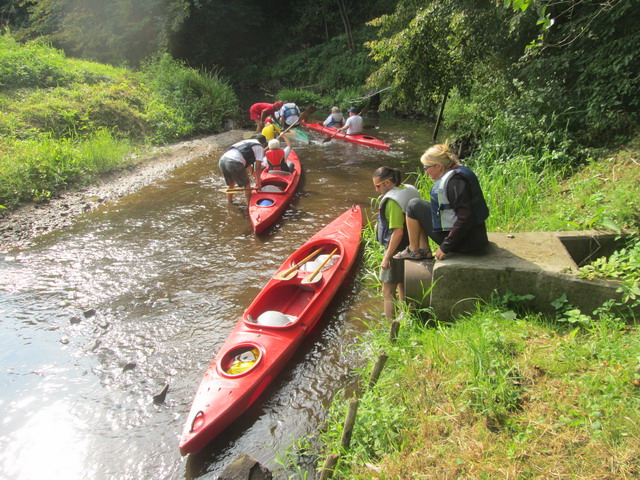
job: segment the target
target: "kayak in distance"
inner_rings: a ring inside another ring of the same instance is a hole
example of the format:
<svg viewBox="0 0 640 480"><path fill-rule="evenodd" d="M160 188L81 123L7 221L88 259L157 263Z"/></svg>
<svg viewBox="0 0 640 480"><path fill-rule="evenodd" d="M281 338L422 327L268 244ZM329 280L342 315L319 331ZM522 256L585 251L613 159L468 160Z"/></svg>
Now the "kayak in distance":
<svg viewBox="0 0 640 480"><path fill-rule="evenodd" d="M286 260L243 313L206 371L198 389L184 427L179 446L182 456L199 452L252 405L287 363L305 338L312 330L343 283L356 260L362 232L362 214L360 206L353 206L311 237Z"/></svg>
<svg viewBox="0 0 640 480"><path fill-rule="evenodd" d="M291 173L278 170L270 170L264 169L261 174L261 188L251 193L248 209L250 220L255 233L261 233L279 219L292 200L299 182L302 172L302 167L299 159L296 153L292 149L286 161L294 165L294 169Z"/></svg>
<svg viewBox="0 0 640 480"><path fill-rule="evenodd" d="M375 137L364 134L356 134L348 135L342 132L338 132L336 128L324 126L322 123L309 123L303 120L301 123L303 127L316 132L324 134L329 136L333 136L333 139L337 139L359 144L370 147L386 150L390 150L390 145Z"/></svg>

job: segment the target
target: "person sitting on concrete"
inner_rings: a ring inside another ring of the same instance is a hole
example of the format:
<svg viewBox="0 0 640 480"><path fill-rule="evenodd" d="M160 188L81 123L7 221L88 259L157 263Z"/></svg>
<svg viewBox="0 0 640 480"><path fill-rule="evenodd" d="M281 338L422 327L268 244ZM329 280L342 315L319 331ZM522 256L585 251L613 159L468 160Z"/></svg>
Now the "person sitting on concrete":
<svg viewBox="0 0 640 480"><path fill-rule="evenodd" d="M351 107L348 109L349 117L346 121L343 127L337 129L342 132L345 131L347 135L361 134L363 131L363 125L364 123L362 117L358 113L358 109L355 107Z"/></svg>
<svg viewBox="0 0 640 480"><path fill-rule="evenodd" d="M262 171L262 165L261 160L264 156L264 149L267 145L267 139L262 135L257 135L255 139L244 140L233 145L219 160L219 167L223 174L228 189L232 189L236 184L240 189L244 189L246 198L248 203L251 196L250 181L247 171L248 169L254 177L256 190L260 188L260 175ZM227 193L228 202L232 204L233 198L233 193Z"/></svg>
<svg viewBox="0 0 640 480"><path fill-rule="evenodd" d="M332 113L327 117L323 123L324 126L334 128L339 128L343 126L345 121L344 117L340 110L336 105L332 109Z"/></svg>
<svg viewBox="0 0 640 480"><path fill-rule="evenodd" d="M287 146L282 150L280 142L278 139L273 139L268 142L268 148L265 152L265 156L263 157L262 164L263 168L267 168L269 172L276 171L290 173L294 171L295 165L291 162L287 162L287 159L292 149L292 144L288 137L284 134L280 136L284 139Z"/></svg>
<svg viewBox="0 0 640 480"><path fill-rule="evenodd" d="M455 154L451 151L446 143L432 146L422 155L421 160L425 171L434 182L430 195L430 202L420 199L414 199L409 202L406 209L406 222L409 239L409 244L406 249L394 256L393 258L419 260L433 257L429 247L428 238L432 239L439 246L435 254L436 259L441 260L449 253L456 252L473 254L482 252L488 243L487 231L485 222L489 215L489 210L477 177L469 168L463 165Z"/></svg>

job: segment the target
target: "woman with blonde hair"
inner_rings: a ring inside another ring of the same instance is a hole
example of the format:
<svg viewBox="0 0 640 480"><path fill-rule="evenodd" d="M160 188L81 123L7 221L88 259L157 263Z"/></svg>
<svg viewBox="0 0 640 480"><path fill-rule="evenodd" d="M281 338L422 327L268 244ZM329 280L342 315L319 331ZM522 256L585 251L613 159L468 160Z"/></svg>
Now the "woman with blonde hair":
<svg viewBox="0 0 640 480"><path fill-rule="evenodd" d="M446 143L432 146L420 157L425 171L434 182L430 195L430 202L419 199L411 200L406 209L406 224L410 243L405 250L397 254L393 258L420 260L434 257L429 247L428 238L432 239L439 246L435 254L436 259L441 260L448 254L453 252L466 253L481 253L488 242L485 222L490 214L478 180L472 170L462 164L456 155L451 151Z"/></svg>
<svg viewBox="0 0 640 480"><path fill-rule="evenodd" d="M323 123L323 125L327 127L338 128L344 126L344 117L340 110L336 105L332 109L332 113L327 117Z"/></svg>

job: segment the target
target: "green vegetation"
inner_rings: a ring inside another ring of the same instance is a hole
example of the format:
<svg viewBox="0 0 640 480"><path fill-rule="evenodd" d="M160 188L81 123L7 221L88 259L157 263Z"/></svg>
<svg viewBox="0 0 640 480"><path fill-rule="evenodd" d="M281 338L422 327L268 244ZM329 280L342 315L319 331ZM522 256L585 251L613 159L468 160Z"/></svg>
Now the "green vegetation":
<svg viewBox="0 0 640 480"><path fill-rule="evenodd" d="M419 310L405 306L398 341L389 342L388 321L370 322L368 332L355 347L371 360L359 373L360 385L367 384L377 352L384 351L389 357L377 386L361 395L356 423L349 449L340 447L349 397L340 392L333 400L327 425L316 442L301 440L295 450L320 452L319 468L328 454L341 455L333 478L521 478L544 479L559 475L574 478L636 478L640 473L640 462L635 454L640 438L640 427L635 420L640 403L640 324L630 308L640 307L640 241L639 237L640 173L636 158L640 150L637 139L615 154L589 161L572 169L555 166L551 158L543 162L535 155L545 155L545 147L531 155L519 154L508 161L498 141L494 152L486 145L467 160L478 173L490 204L493 229L506 231L569 230L609 227L634 233L626 247L581 269L583 277L619 279L623 303L608 302L594 312L583 312L568 303L565 295L552 302L557 314L547 317L521 308L524 298L510 293L476 306L476 310L450 324L437 321L429 309ZM359 280L379 292L378 270L383 251L375 238L375 225L365 227L364 271ZM305 470L290 460L296 452L290 451L280 461L284 471L296 473L289 478L304 478ZM416 175L412 180L425 194L432 186L426 175Z"/></svg>
<svg viewBox="0 0 640 480"><path fill-rule="evenodd" d="M142 143L161 143L221 129L224 119L236 114L237 98L216 72L222 71L237 85L255 87L302 106L345 107L373 91L382 91L381 111L433 118L444 101L444 120L467 164L478 174L490 208L489 230L502 232L600 229L633 234L627 247L582 269L585 278L618 278L626 308L640 306L640 186L638 119L640 108L640 31L637 27L638 0L603 2L595 0L477 0L378 0L369 2L310 0L255 2L248 0L147 0L112 2L93 0L9 0L0 9L0 27L21 40L41 38L67 53L40 42L17 43L8 33L0 37L0 203L11 207L29 199L43 199L66 187L84 182L127 161L129 151ZM640 401L640 345L637 318L611 301L594 312L580 312L562 296L553 302L557 315L548 318L519 308L522 298L509 294L478 306L475 312L450 324L439 323L429 311L407 310L397 343L388 343L386 322L373 323L357 348L371 354L383 348L390 358L377 386L364 394L350 450L338 449L347 398L339 395L331 409L321 454L341 453L336 478L639 478L637 413ZM377 271L382 255L371 224L366 228L363 283L379 290ZM139 67L139 71L68 58L65 54ZM426 195L431 181L417 172L415 182ZM284 458L285 471L296 470L295 463ZM294 477L306 476L300 467Z"/></svg>
<svg viewBox="0 0 640 480"><path fill-rule="evenodd" d="M203 133L221 131L225 119L237 115L237 98L227 83L215 74L203 73L187 67L165 55L145 64L140 72L65 57L64 53L39 42L20 44L7 34L0 37L0 102L3 112L0 123L0 204L11 208L28 200L41 200L71 186L92 181L98 175L126 165L129 161L131 149L138 145L163 143Z"/></svg>
<svg viewBox="0 0 640 480"><path fill-rule="evenodd" d="M438 323L427 325L413 316L403 322L397 343L389 343L386 330L377 327L364 348L368 351L384 350L389 357L379 383L362 397L350 448L344 452L338 448L348 399L338 396L332 409L328 429L322 434L328 453L340 453L342 457L333 478L367 479L376 478L549 478L556 476L575 478L635 478L640 470L636 452L640 431L636 418L640 406L638 360L640 345L637 326L631 327L604 312L587 325L579 328L531 313L517 313L508 307L505 299L496 298L494 302L478 307L476 312L449 325Z"/></svg>

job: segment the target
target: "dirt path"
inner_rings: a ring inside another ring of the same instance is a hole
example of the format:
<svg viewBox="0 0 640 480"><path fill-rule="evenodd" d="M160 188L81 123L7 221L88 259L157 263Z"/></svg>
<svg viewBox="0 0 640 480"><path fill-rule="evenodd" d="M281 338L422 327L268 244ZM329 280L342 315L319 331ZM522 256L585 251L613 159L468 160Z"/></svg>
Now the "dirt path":
<svg viewBox="0 0 640 480"><path fill-rule="evenodd" d="M242 139L244 131L235 129L219 134L188 141L157 149L133 166L103 178L100 182L77 191L65 192L45 203L27 205L12 211L0 211L0 253L28 246L33 239L42 234L71 226L81 214L85 213L108 201L114 201L158 180L177 167L192 160L227 148L232 144Z"/></svg>

